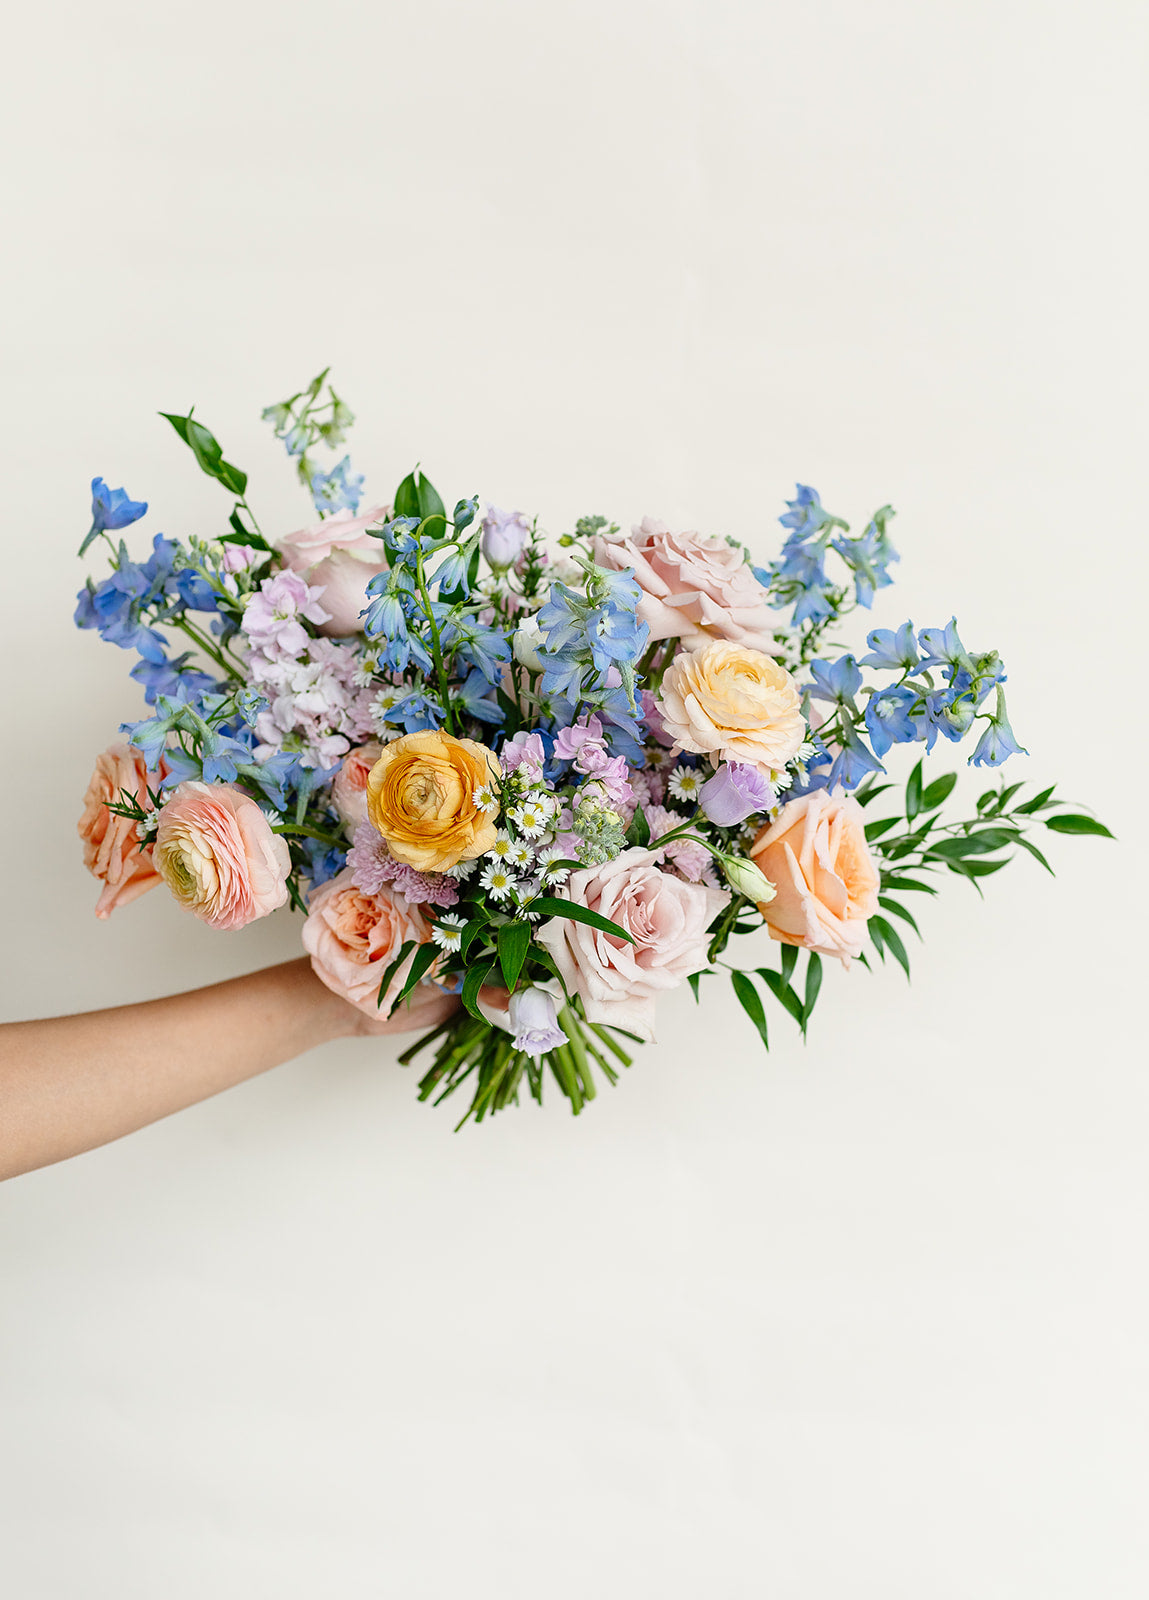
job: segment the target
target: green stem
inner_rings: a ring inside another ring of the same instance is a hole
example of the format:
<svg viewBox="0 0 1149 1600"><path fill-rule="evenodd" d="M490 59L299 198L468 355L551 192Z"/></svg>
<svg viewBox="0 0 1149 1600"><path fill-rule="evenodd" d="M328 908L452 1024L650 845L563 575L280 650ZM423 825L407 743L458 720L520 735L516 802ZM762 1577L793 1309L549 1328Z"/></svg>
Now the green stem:
<svg viewBox="0 0 1149 1600"><path fill-rule="evenodd" d="M192 624L184 617L173 620L175 626L183 632L231 678L238 677L238 663L226 659L218 648Z"/></svg>
<svg viewBox="0 0 1149 1600"><path fill-rule="evenodd" d="M425 576L423 556L421 550L416 557L416 579L425 614L430 627L433 659L442 703L446 713L445 721L448 733L455 734L456 727L453 709L450 702L448 681L442 654L441 635L433 610Z"/></svg>
<svg viewBox="0 0 1149 1600"><path fill-rule="evenodd" d="M273 824L271 831L282 835L310 837L340 849L346 848L346 840L319 829L304 825L296 824Z"/></svg>

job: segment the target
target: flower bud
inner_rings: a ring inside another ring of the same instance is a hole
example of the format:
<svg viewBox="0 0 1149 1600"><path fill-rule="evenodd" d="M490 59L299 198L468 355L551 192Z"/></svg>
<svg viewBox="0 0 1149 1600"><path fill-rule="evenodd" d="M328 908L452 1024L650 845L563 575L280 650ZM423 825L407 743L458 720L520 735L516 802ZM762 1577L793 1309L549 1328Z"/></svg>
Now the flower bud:
<svg viewBox="0 0 1149 1600"><path fill-rule="evenodd" d="M482 525L481 548L484 556L493 569L502 570L512 565L522 551L531 531L530 524L520 512L505 512L496 507L490 506Z"/></svg>
<svg viewBox="0 0 1149 1600"><path fill-rule="evenodd" d="M532 613L524 618L519 624L513 639L513 651L515 659L526 669L531 672L541 672L544 665L539 653L540 648L545 644L545 638L536 615Z"/></svg>
<svg viewBox="0 0 1149 1600"><path fill-rule="evenodd" d="M722 867L727 882L734 892L744 896L759 905L767 903L774 899L776 891L772 883L752 861L744 858L722 857Z"/></svg>

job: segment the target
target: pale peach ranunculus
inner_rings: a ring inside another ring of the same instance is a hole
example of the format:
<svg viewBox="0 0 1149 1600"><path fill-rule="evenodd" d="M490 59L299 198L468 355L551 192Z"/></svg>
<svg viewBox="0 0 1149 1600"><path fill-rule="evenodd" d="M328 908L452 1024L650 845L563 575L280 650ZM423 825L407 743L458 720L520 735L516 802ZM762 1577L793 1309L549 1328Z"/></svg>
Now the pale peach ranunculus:
<svg viewBox="0 0 1149 1600"><path fill-rule="evenodd" d="M305 578L310 586L322 586L321 604L331 614L318 631L329 636L342 636L362 631L360 614L367 606L366 586L371 577L387 569L382 542L365 530L382 523L390 514L389 506L376 506L356 517L345 509L313 525L287 535L280 540L280 553L285 564Z"/></svg>
<svg viewBox="0 0 1149 1600"><path fill-rule="evenodd" d="M370 771L385 747L378 741L372 741L349 751L343 760L332 787L332 804L350 835L367 819L367 784Z"/></svg>
<svg viewBox="0 0 1149 1600"><path fill-rule="evenodd" d="M542 923L536 937L548 948L568 989L581 997L587 1020L627 1029L649 1042L654 1036L656 996L676 987L707 964L707 930L716 915L730 902L729 893L683 880L659 868L660 851L630 848L602 866L572 872L566 891L569 898L609 919L632 935L633 943L562 916Z"/></svg>
<svg viewBox="0 0 1149 1600"><path fill-rule="evenodd" d="M476 791L501 775L497 757L483 744L435 730L407 734L384 746L368 777L367 806L369 820L387 843L393 856L422 872L443 872L461 861L472 860L488 851L495 842L497 830L493 817L476 804Z"/></svg>
<svg viewBox="0 0 1149 1600"><path fill-rule="evenodd" d="M408 939L420 945L430 938L430 926L417 907L410 904L401 893L384 884L376 894L366 895L356 884L352 873L347 869L315 890L311 897L308 915L302 929L302 939L315 971L326 986L375 1019L386 1017L388 1006L401 989L414 952L397 971L381 1007L378 1003L380 985L385 971Z"/></svg>
<svg viewBox="0 0 1149 1600"><path fill-rule="evenodd" d="M688 648L696 648L717 637L770 652L776 648L772 637L776 621L767 603L766 590L754 575L742 549L722 539L693 532L672 532L662 523L648 517L632 529L631 536L600 536L594 540L594 558L603 566L617 570L632 568L642 594L637 609L638 617L649 625L651 639L681 638Z"/></svg>
<svg viewBox="0 0 1149 1600"><path fill-rule="evenodd" d="M788 671L763 651L717 639L693 651L679 652L667 669L660 688L658 710L667 732L682 749L722 760L754 764L765 771L780 770L796 754L807 733L797 686Z"/></svg>
<svg viewBox="0 0 1149 1600"><path fill-rule="evenodd" d="M152 844L141 846L136 822L108 810L108 802L120 802L123 792L149 810L148 782L157 790L167 767L162 763L157 773L149 774L141 751L120 741L99 755L85 795L83 814L78 824L85 866L103 885L96 904L96 916L106 920L118 906L129 903L161 882L153 860Z"/></svg>
<svg viewBox="0 0 1149 1600"><path fill-rule="evenodd" d="M774 822L761 830L749 854L776 889L774 899L759 906L773 939L839 958L846 967L863 949L868 918L878 910L879 872L865 837L863 809L853 797L820 789L787 803Z"/></svg>
<svg viewBox="0 0 1149 1600"><path fill-rule="evenodd" d="M288 898L286 882L292 864L285 841L273 832L257 802L228 785L186 781L177 787L160 811L154 850L156 869L178 902L215 929L238 929L282 906Z"/></svg>

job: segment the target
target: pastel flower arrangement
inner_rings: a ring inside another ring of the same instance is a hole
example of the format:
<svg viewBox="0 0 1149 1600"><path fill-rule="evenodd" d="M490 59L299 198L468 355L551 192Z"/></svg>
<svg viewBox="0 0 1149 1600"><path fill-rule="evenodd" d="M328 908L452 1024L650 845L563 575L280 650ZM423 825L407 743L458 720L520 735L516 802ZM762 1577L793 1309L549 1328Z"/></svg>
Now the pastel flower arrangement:
<svg viewBox="0 0 1149 1600"><path fill-rule="evenodd" d="M724 970L764 1045L777 1006L805 1033L822 986L822 961L908 960L902 929L918 930L906 901L943 872L979 884L1022 849L1049 867L1028 830L1108 835L1101 823L1017 782L989 787L966 820L943 820L957 774L924 774L937 744L971 742L969 765L995 769L1020 750L1008 720L1001 655L965 647L956 626L873 628L861 653L835 641L837 626L891 582L890 507L881 508L856 535L801 484L780 520L787 534L777 559L759 566L740 542L644 521L628 534L596 515L549 543L535 519L463 498L451 512L418 469L402 480L391 501L360 510L364 480L345 456L325 470L320 457L343 446L353 417L324 374L265 413L310 495L316 521L271 540L247 503L247 478L194 415L162 414L234 505L212 537L172 540L157 532L145 559L132 558L121 535L148 507L94 479L91 527L80 550L106 542L111 573L81 590L75 621L130 652L148 711L98 758L80 824L85 864L100 882L100 918L163 882L180 905L213 928L238 929L288 904L303 915L302 942L322 982L370 1015L389 1015L432 992L457 995L457 1009L399 1058L432 1052L418 1094L437 1103L466 1085L476 1120L556 1084L576 1113L631 1062L630 1044L654 1039L659 997ZM732 939L764 928L778 947L778 964L745 969L725 959ZM884 779L887 754L898 744L924 747L903 791ZM897 794L898 807L868 821L872 802Z"/></svg>

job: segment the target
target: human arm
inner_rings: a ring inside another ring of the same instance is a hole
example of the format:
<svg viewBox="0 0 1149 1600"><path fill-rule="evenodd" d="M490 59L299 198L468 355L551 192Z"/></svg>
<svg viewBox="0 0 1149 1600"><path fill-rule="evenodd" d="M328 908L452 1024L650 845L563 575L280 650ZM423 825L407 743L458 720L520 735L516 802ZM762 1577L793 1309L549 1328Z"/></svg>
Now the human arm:
<svg viewBox="0 0 1149 1600"><path fill-rule="evenodd" d="M254 1076L331 1039L348 1035L414 1031L435 1026L459 1004L453 996L435 996L412 1007L400 1006L392 1019L376 1022L323 986L306 957L214 985L161 999L68 1016L0 1025L0 1181L100 1146Z"/></svg>

